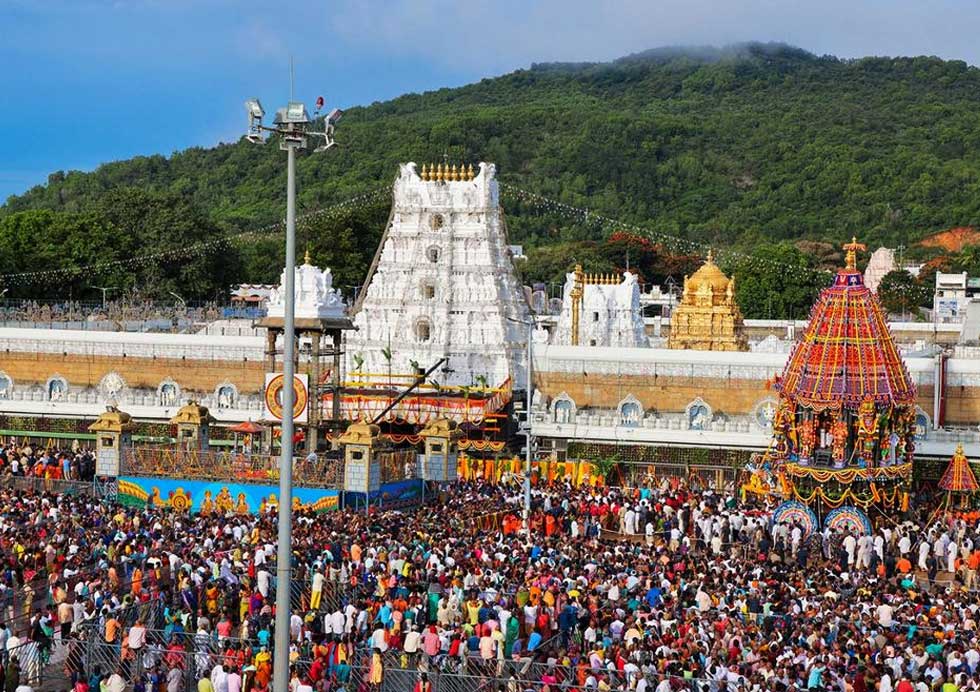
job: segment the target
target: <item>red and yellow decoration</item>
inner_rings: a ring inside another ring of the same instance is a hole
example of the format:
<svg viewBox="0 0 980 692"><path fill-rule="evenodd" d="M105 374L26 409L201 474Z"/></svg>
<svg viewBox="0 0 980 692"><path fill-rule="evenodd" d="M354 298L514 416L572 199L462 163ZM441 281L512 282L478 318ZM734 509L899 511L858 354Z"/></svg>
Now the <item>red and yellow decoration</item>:
<svg viewBox="0 0 980 692"><path fill-rule="evenodd" d="M275 419L282 420L282 408L281 399L284 386L284 377L281 373L269 380L265 390L265 400L266 408ZM294 397L293 414L294 418L301 418L305 412L308 401L308 394L307 389L302 379L294 376Z"/></svg>
<svg viewBox="0 0 980 692"><path fill-rule="evenodd" d="M777 495L825 510L845 507L897 511L906 506L914 453L915 388L889 331L884 312L856 266L856 252L866 248L854 239L845 245L847 265L839 271L832 285L822 291L813 308L807 328L793 350L783 373L773 384L781 398L773 424L773 439L767 452L747 469L754 474L743 488L746 493ZM762 482L779 477L783 482Z"/></svg>

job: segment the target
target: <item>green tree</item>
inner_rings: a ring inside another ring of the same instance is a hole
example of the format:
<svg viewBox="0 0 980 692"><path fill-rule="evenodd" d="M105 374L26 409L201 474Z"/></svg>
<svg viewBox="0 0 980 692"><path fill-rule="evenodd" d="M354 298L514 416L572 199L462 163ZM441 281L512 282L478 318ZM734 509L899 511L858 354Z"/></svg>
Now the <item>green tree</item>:
<svg viewBox="0 0 980 692"><path fill-rule="evenodd" d="M829 284L831 277L829 273L814 269L812 256L806 255L792 244L785 242L764 250L758 250L750 256L740 260L735 266L733 274L736 281L736 298L744 317L757 319L802 319L806 317L819 291Z"/></svg>
<svg viewBox="0 0 980 692"><path fill-rule="evenodd" d="M919 308L931 305L933 293L929 286L923 285L912 274L905 270L894 270L887 273L882 279L877 289L877 295L888 314L903 315L910 313L916 316Z"/></svg>

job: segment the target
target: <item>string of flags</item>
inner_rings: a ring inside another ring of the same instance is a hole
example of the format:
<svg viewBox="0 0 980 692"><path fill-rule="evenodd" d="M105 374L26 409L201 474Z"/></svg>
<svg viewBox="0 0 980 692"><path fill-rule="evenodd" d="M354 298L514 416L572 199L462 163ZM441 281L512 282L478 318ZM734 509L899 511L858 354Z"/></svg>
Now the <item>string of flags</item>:
<svg viewBox="0 0 980 692"><path fill-rule="evenodd" d="M576 206L499 180L498 184L505 195L511 196L526 204L611 231L625 230L658 243L675 252L687 252L704 256L711 249L716 257L721 256L735 261L748 263L755 266L807 274L829 282L836 273L830 270L789 265L731 249L719 248L705 243L701 243L653 229L611 218L588 208ZM914 293L921 289L917 287L904 288L895 287L895 293Z"/></svg>
<svg viewBox="0 0 980 692"><path fill-rule="evenodd" d="M498 184L503 194L534 208L554 213L611 231L627 231L658 243L675 252L706 255L709 249L722 256L759 267L811 274L829 282L834 273L828 270L793 266L730 249L716 248L710 245L610 217L587 208L574 205L499 180ZM0 274L0 285L29 284L61 278L92 274L119 268L138 268L171 261L202 256L219 249L284 231L284 221L278 221L259 228L228 235L178 248L80 266ZM391 196L392 187L386 184L338 203L302 214L297 219L297 226L307 225L342 211L374 203ZM908 292L918 290L913 286Z"/></svg>

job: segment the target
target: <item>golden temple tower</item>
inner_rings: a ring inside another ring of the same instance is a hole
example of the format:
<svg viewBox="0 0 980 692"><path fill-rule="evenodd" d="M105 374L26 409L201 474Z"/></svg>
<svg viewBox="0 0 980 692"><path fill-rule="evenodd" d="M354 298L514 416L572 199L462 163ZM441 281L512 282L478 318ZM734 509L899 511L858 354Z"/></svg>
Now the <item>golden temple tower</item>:
<svg viewBox="0 0 980 692"><path fill-rule="evenodd" d="M671 315L668 348L723 351L748 351L748 345L744 330L743 318L734 297L734 280L727 277L713 261L713 254L709 251L705 263L691 277L685 277L682 300Z"/></svg>

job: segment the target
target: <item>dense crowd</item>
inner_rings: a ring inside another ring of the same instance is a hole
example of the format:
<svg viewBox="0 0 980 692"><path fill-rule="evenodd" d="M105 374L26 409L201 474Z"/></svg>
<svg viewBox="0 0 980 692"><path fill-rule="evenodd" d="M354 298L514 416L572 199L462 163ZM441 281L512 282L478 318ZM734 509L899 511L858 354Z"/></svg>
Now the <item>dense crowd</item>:
<svg viewBox="0 0 980 692"><path fill-rule="evenodd" d="M89 449L82 447L61 450L37 449L29 445L21 446L9 444L0 448L0 474L46 480L71 480L92 482L95 475L95 456Z"/></svg>
<svg viewBox="0 0 980 692"><path fill-rule="evenodd" d="M477 483L458 483L421 510L296 515L292 553L291 674L293 692L379 689L395 671L411 671L410 686L429 692L440 675L474 676L488 681L483 689L552 691L570 689L666 692L673 690L819 690L901 692L978 690L980 657L975 582L980 556L977 528L955 520L926 527L925 507L896 524L884 521L872 537L827 531L807 537L799 525L773 524L766 509L741 506L732 495L665 482L630 490L558 486L534 491L529 538L520 529L520 489ZM266 692L272 676L276 516L194 516L157 508L104 505L85 497L0 493L0 596L6 691L38 682L41 670L59 650L77 692L121 692L132 679L140 690L179 692L194 683L200 692ZM88 646L103 652L97 659L82 654Z"/></svg>

